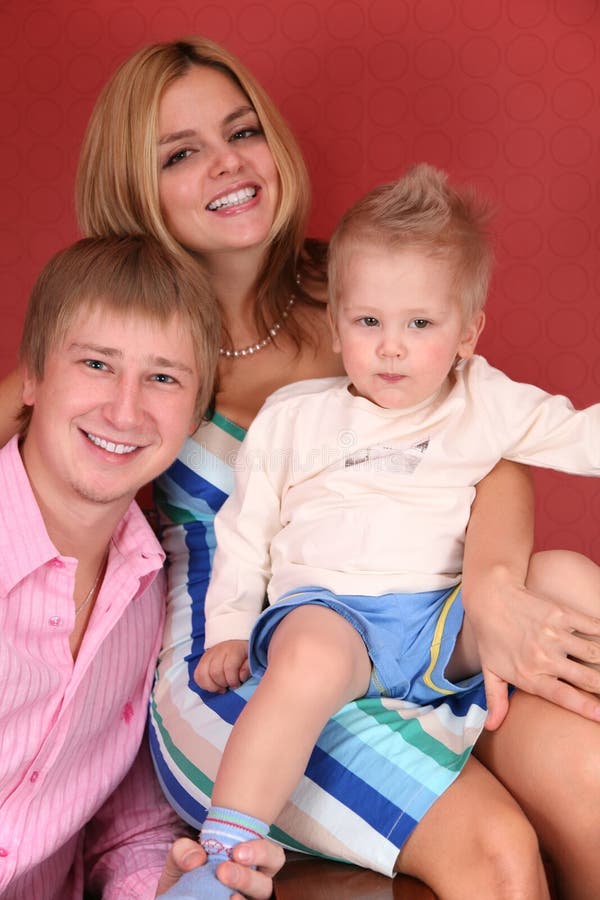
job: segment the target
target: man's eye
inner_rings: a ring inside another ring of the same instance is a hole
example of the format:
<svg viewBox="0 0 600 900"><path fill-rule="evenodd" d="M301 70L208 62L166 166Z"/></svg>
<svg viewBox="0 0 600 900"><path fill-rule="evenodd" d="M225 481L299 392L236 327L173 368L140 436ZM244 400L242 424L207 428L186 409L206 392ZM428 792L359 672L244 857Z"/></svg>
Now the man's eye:
<svg viewBox="0 0 600 900"><path fill-rule="evenodd" d="M427 326L431 324L430 321L422 318L416 318L410 323L410 327L418 329L423 329L427 328Z"/></svg>
<svg viewBox="0 0 600 900"><path fill-rule="evenodd" d="M364 316L359 320L361 324L369 328L376 327L379 325L379 321L376 317L370 316Z"/></svg>
<svg viewBox="0 0 600 900"><path fill-rule="evenodd" d="M152 378L155 381L162 384L172 384L176 383L176 379L171 376L163 373L158 373L152 376Z"/></svg>

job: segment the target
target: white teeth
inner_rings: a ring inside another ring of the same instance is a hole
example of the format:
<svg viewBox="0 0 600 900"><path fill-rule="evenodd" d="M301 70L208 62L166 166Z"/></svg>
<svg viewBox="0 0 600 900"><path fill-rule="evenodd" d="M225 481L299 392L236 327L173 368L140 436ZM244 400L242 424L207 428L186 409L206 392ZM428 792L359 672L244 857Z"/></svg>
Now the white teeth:
<svg viewBox="0 0 600 900"><path fill-rule="evenodd" d="M223 196L209 203L207 208L212 211L226 207L230 207L242 204L256 195L257 191L256 187L246 187Z"/></svg>
<svg viewBox="0 0 600 900"><path fill-rule="evenodd" d="M116 444L96 436L88 432L87 434L88 439L97 446L112 453L121 454L127 454L132 452L137 449L137 445Z"/></svg>

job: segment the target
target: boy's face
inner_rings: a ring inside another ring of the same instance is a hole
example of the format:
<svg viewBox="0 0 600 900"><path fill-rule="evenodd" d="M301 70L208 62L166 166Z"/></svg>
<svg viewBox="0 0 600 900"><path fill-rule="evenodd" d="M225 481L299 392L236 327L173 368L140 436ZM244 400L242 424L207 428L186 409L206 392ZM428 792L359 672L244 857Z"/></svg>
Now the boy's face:
<svg viewBox="0 0 600 900"><path fill-rule="evenodd" d="M42 380L25 371L23 401L34 408L23 448L23 460L34 488L44 496L72 502L82 501L98 504L129 503L139 488L167 468L194 427L195 400L199 384L199 374L189 329L175 316L165 324L135 313L125 315L94 309L93 303L78 314L61 344L48 353Z"/></svg>
<svg viewBox="0 0 600 900"><path fill-rule="evenodd" d="M444 383L457 357L467 358L473 354L484 320L482 311L466 322L461 306L452 295L452 269L448 260L429 256L415 248L393 249L359 245L348 255L340 286L338 307L333 324L334 350L341 353L345 369L352 382L353 392L385 408L399 409L411 407L433 395Z"/></svg>

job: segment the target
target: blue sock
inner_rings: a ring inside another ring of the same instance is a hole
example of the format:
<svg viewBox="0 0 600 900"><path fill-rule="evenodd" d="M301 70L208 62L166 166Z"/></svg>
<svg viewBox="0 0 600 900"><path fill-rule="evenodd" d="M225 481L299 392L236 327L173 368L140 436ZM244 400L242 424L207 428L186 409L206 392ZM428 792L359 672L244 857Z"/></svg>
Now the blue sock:
<svg viewBox="0 0 600 900"><path fill-rule="evenodd" d="M183 875L174 887L162 896L176 900L229 900L233 891L217 880L216 869L221 862L230 858L230 851L236 845L248 840L265 837L268 832L269 826L260 820L236 811L220 807L211 807L204 822L199 840L209 857L206 864Z"/></svg>

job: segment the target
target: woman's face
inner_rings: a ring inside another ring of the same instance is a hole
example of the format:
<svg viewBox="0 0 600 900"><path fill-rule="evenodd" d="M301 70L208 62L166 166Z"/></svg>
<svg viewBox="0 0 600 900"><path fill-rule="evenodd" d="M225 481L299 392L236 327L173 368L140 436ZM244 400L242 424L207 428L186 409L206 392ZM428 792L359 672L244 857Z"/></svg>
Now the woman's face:
<svg viewBox="0 0 600 900"><path fill-rule="evenodd" d="M279 176L257 116L247 97L233 81L219 70L194 65L186 74L166 89L159 106L159 198L164 218L172 235L188 249L201 253L209 262L214 255L261 246L268 237L274 218L279 196Z"/></svg>

